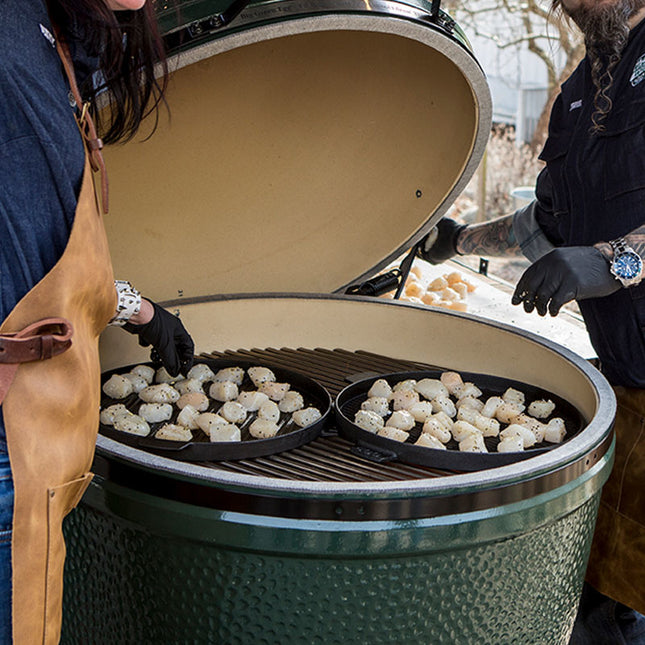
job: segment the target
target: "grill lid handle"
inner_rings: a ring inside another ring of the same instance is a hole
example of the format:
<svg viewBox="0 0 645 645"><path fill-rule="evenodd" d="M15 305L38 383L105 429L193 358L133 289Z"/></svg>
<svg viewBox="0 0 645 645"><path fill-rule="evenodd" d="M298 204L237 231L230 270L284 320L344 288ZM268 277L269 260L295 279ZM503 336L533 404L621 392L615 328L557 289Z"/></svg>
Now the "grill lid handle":
<svg viewBox="0 0 645 645"><path fill-rule="evenodd" d="M404 288L414 260L417 255L418 248L422 242L420 242L412 247L401 263L399 267L382 274L377 275L358 285L353 285L347 288L345 293L351 295L363 295L377 297L396 289L393 299L399 299Z"/></svg>

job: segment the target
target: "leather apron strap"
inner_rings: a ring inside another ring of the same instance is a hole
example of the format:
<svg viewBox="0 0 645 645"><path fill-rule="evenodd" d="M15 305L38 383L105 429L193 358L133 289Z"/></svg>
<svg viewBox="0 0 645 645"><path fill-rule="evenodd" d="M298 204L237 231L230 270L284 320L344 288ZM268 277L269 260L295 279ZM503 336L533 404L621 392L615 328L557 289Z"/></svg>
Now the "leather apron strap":
<svg viewBox="0 0 645 645"><path fill-rule="evenodd" d="M1 405L14 377L19 363L41 360L46 360L67 350L71 345L71 340L73 332L71 324L66 319L48 318L28 326L19 332L0 335L0 403Z"/></svg>
<svg viewBox="0 0 645 645"><path fill-rule="evenodd" d="M100 171L101 181L101 200L103 213L107 215L109 206L108 192L109 188L107 172L102 153L103 143L99 137L90 114L90 104L82 100L75 76L71 54L68 45L63 36L57 28L53 26L56 39L56 48L63 65L79 114L77 118L78 125L86 147L91 167L94 172Z"/></svg>
<svg viewBox="0 0 645 645"><path fill-rule="evenodd" d="M54 644L59 643L62 612L62 586L65 546L62 530L63 517L76 505L92 478L90 471L97 433L100 398L100 370L98 338L116 309L116 295L110 255L91 170L91 163L100 169L103 165L99 145L90 143L96 139L87 109L81 109L80 130L88 148L83 179L71 233L63 255L49 273L24 296L0 326L0 334L7 351L15 358L52 355L50 359L3 363L14 376L0 409L3 415L15 492L12 546L12 607L13 641L15 645ZM59 326L48 330L45 321L52 318ZM67 337L73 328L73 344ZM103 190L108 190L104 179Z"/></svg>

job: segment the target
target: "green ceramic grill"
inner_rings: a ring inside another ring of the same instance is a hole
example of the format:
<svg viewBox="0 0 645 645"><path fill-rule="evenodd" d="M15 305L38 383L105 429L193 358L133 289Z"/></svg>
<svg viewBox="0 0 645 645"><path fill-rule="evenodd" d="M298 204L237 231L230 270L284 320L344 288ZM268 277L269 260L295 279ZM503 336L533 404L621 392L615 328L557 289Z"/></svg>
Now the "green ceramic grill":
<svg viewBox="0 0 645 645"><path fill-rule="evenodd" d="M107 228L116 272L180 316L195 339L198 354L213 360L276 365L316 381L334 397L359 375L444 369L486 375L552 393L577 410L583 429L556 447L519 462L465 472L432 465L371 458L338 432L332 416L320 435L301 446L258 457L190 461L99 435L94 482L65 525L67 548L63 643L331 644L336 643L566 643L572 626L588 556L600 492L611 467L614 394L605 380L586 360L543 338L466 314L346 293L414 246L450 206L476 170L487 141L492 115L486 79L459 27L432 2L258 2L237 6L207 1L157 5L171 51L170 120L163 117L154 136L107 152L112 192ZM101 355L105 373L149 359L136 341L111 328L102 338Z"/></svg>

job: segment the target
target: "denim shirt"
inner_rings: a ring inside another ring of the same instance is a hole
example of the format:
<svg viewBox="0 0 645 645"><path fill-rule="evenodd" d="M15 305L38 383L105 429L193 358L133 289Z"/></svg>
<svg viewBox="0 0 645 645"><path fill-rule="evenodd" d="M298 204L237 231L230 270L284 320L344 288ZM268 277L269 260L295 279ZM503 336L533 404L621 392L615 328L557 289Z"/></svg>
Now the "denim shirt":
<svg viewBox="0 0 645 645"><path fill-rule="evenodd" d="M52 36L52 30L44 0L0 0L0 320L4 320L23 296L48 273L64 252L72 227L84 166L84 148L74 117L74 109L70 103L68 86ZM0 438L5 435L0 414Z"/></svg>
<svg viewBox="0 0 645 645"><path fill-rule="evenodd" d="M629 42L614 73L614 84L610 91L613 107L604 122L605 130L599 134L590 133L595 88L592 84L588 60L584 60L564 84L552 110L548 138L540 157L547 165L539 175L536 187L537 205L535 218L551 243L557 246L591 245L623 236L645 223L645 21L631 31ZM645 387L645 282L637 286L621 289L607 297L583 300L578 303L603 372L613 385Z"/></svg>

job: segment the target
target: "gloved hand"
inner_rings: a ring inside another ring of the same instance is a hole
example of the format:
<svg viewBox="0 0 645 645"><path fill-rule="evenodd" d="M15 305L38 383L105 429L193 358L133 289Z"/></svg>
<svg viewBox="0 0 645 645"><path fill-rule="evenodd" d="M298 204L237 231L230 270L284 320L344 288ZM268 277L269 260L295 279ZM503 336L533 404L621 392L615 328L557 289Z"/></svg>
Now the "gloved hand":
<svg viewBox="0 0 645 645"><path fill-rule="evenodd" d="M180 372L185 376L192 366L194 359L194 342L178 317L151 301L154 309L154 315L148 323L137 325L130 323L124 323L123 328L128 332L139 336L139 344L144 347L151 345L158 354L163 365L171 376L177 376Z"/></svg>
<svg viewBox="0 0 645 645"><path fill-rule="evenodd" d="M535 308L540 316L545 316L548 310L551 316L556 316L563 305L569 301L606 296L618 290L621 286L617 279L610 273L609 263L594 246L557 247L533 263L524 273L518 282L512 298L512 304L517 305L523 302L525 311L529 313Z"/></svg>
<svg viewBox="0 0 645 645"><path fill-rule="evenodd" d="M432 264L440 264L453 257L457 254L456 245L459 234L467 227L449 218L442 218L424 239L419 246L419 254L421 258L426 260Z"/></svg>

